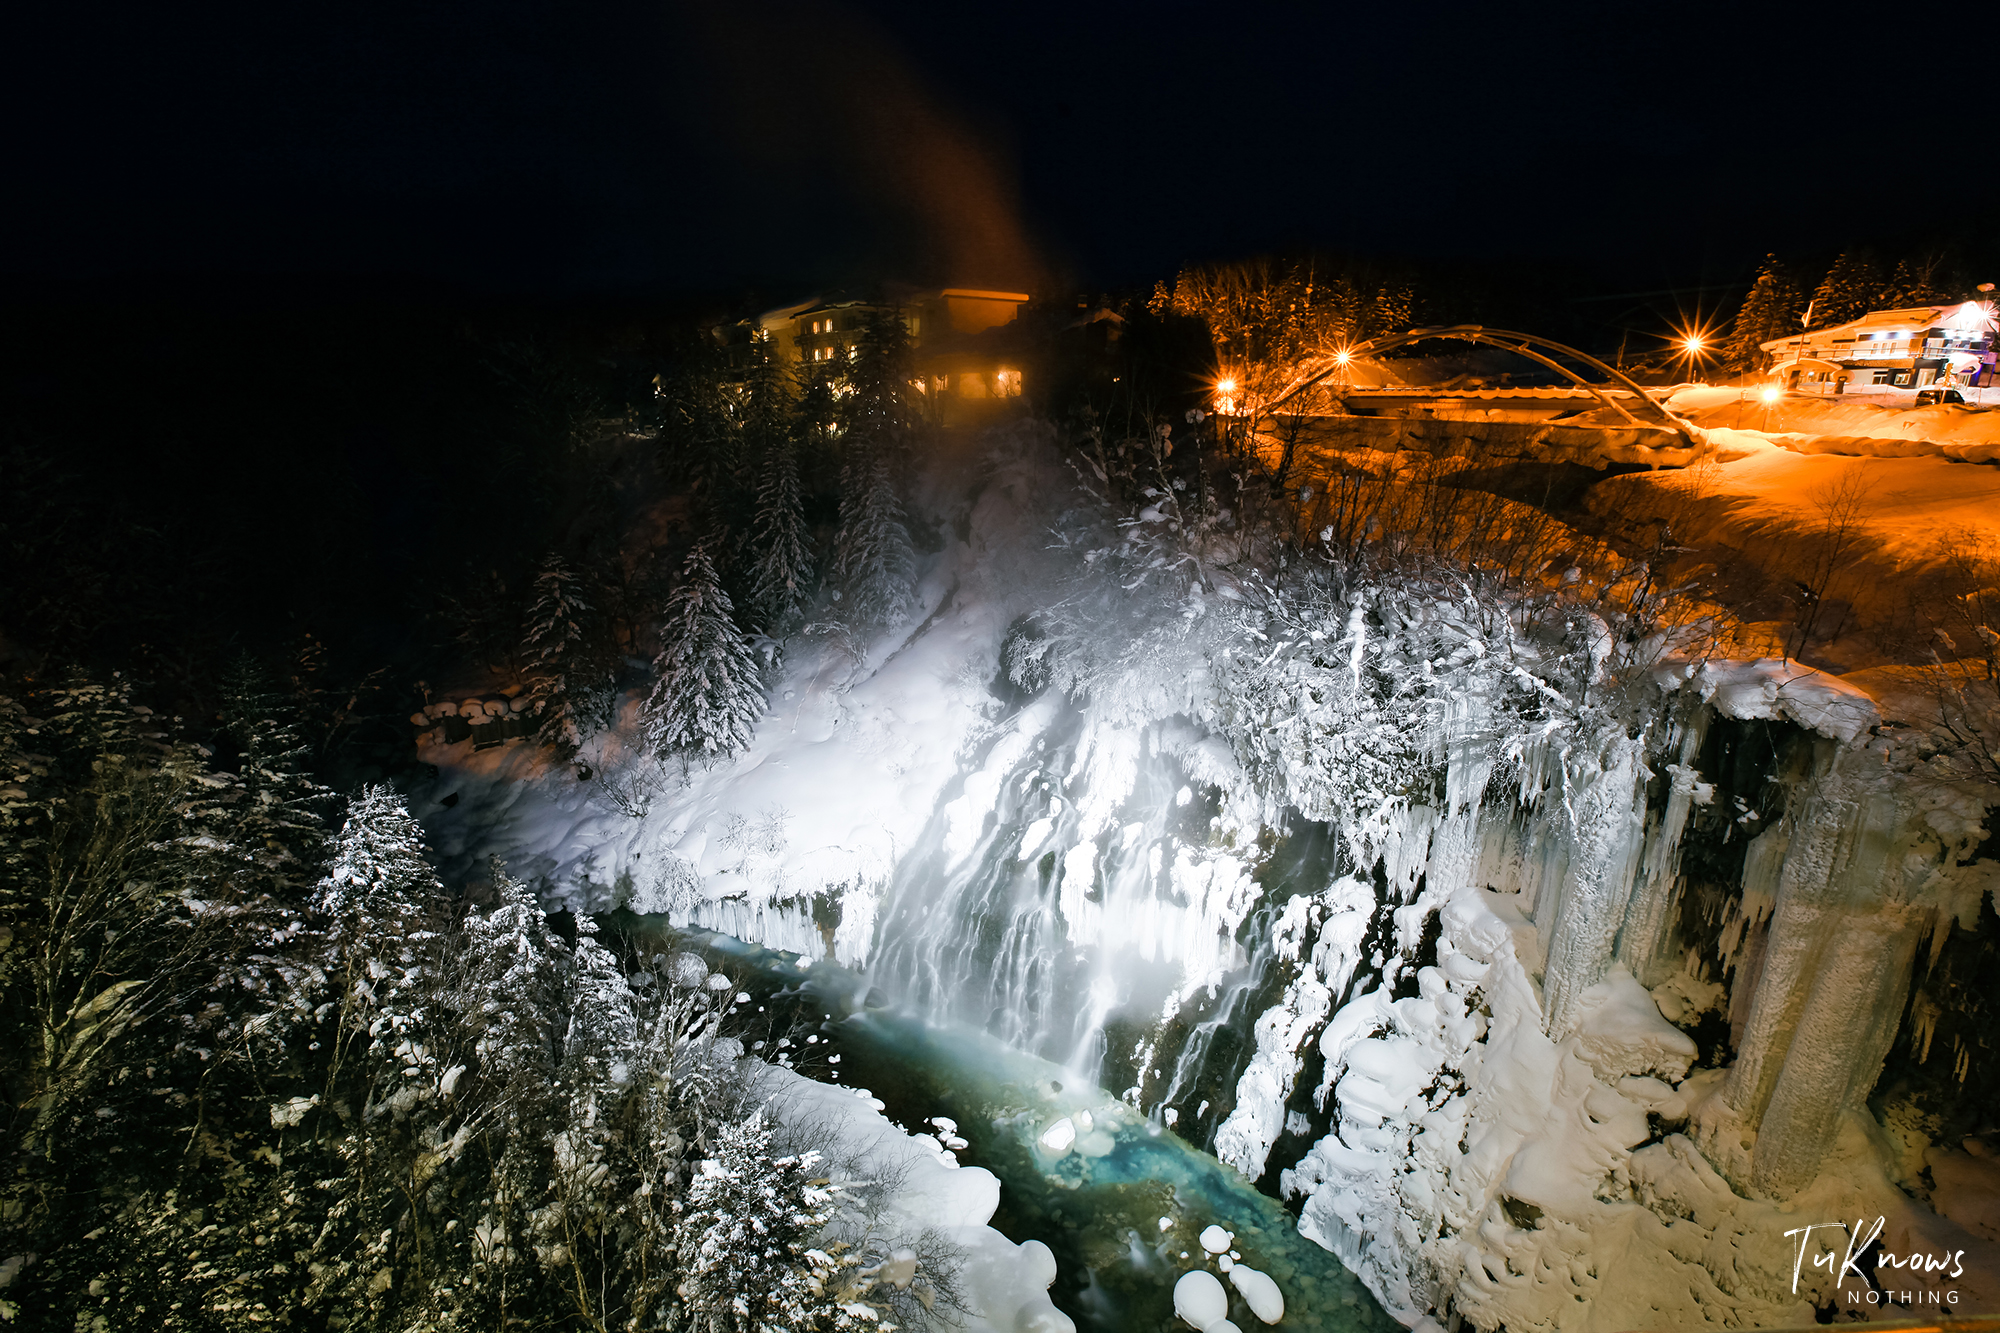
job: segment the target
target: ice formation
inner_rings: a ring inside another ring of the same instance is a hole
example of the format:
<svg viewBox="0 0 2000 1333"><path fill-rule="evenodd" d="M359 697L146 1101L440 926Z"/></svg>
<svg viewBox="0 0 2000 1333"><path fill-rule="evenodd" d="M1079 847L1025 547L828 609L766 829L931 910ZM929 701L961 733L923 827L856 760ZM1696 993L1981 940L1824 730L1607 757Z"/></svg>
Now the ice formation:
<svg viewBox="0 0 2000 1333"><path fill-rule="evenodd" d="M1331 626L1293 624L1275 596L1256 635L1140 665L1120 692L1077 702L1051 690L1003 704L993 688L1008 627L1053 597L1061 572L1033 517L1063 483L1025 450L1000 455L970 490L928 497L953 539L926 566L918 624L845 666L800 654L746 756L658 799L643 819L607 810L583 784L530 776L518 751L447 759L460 802L435 832L449 855L499 854L577 908L630 907L863 968L893 1001L969 1022L1093 1077L1124 1070L1128 1101L1302 1203L1301 1231L1343 1258L1395 1317L1534 1331L1805 1322L1856 1289L1811 1266L1795 1284L1791 1227L1880 1215L1898 1251L1964 1252L1960 1309L2000 1303L1992 1160L1877 1119L1865 1102L1902 1023L1915 962L1979 920L2000 881L1986 844L1992 793L1946 772L1855 687L1784 661L1660 664L1624 695L1628 712L1590 711L1551 690L1549 646L1470 599L1385 591ZM1272 847L1310 824L1328 843L1281 894L1270 892ZM1222 1284L1199 1268L1180 1280L1202 1328L1227 1315ZM1092 1131L1065 1118L1037 1136L1048 1153L1088 1152ZM1735 1061L1706 1069L1692 1032L1721 1026ZM1385 752L1423 779L1368 786ZM1597 671L1618 647L1600 624L1580 670ZM1183 614L1193 627L1222 621L1198 587ZM1227 584L1239 609L1264 596L1240 569ZM1541 689L1556 700L1542 717L1503 701ZM1228 1276L1248 1299L1261 1275L1232 1262ZM1690 838L1721 871L1688 869ZM631 763L607 740L598 764Z"/></svg>

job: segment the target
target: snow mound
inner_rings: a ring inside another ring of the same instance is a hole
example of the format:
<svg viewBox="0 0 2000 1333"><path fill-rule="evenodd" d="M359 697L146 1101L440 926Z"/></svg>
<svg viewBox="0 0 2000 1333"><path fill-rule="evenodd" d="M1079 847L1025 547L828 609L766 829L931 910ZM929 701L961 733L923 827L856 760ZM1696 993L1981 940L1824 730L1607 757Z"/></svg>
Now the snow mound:
<svg viewBox="0 0 2000 1333"><path fill-rule="evenodd" d="M1285 1303L1276 1281L1263 1272L1238 1263L1231 1269L1229 1276L1232 1283L1242 1295L1258 1319L1267 1324L1277 1324L1284 1317Z"/></svg>
<svg viewBox="0 0 2000 1333"><path fill-rule="evenodd" d="M1614 1084L1626 1076L1657 1075L1675 1084L1684 1079L1699 1051L1692 1038L1665 1020L1653 998L1622 964L1614 965L1603 981L1585 991L1583 998L1584 1017L1577 1030L1577 1049L1600 1080Z"/></svg>
<svg viewBox="0 0 2000 1333"><path fill-rule="evenodd" d="M963 1333L1075 1333L1074 1323L1054 1307L1047 1292L1058 1271L1049 1247L1033 1239L1016 1245L988 1224L999 1204L1000 1182L983 1168L959 1166L931 1135L908 1135L879 1112L879 1102L772 1065L757 1070L761 1089L782 1123L822 1128L834 1137L825 1154L830 1162L851 1164L853 1170L903 1181L885 1224L899 1223L912 1232L935 1227L966 1251L962 1280L971 1308Z"/></svg>
<svg viewBox="0 0 2000 1333"><path fill-rule="evenodd" d="M1864 691L1835 677L1787 659L1767 658L1749 662L1706 662L1695 671L1694 683L1724 716L1739 719L1784 719L1851 744L1881 720L1874 700Z"/></svg>
<svg viewBox="0 0 2000 1333"><path fill-rule="evenodd" d="M1176 1283L1174 1290L1174 1308L1179 1317L1197 1329L1209 1330L1228 1318L1228 1295L1220 1281L1206 1270L1196 1269L1183 1274Z"/></svg>

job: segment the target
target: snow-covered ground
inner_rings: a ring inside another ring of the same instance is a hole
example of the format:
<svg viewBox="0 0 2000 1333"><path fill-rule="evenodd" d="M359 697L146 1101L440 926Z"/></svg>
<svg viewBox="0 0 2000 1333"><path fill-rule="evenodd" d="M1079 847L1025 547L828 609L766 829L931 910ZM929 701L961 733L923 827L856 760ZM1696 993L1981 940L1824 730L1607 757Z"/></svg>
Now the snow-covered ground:
<svg viewBox="0 0 2000 1333"><path fill-rule="evenodd" d="M1729 386L1688 385L1678 388L1665 398L1666 405L1702 428L1755 432L1788 449L1806 453L1829 453L1889 458L1932 456L1975 464L2000 460L2000 391L1995 391L1990 407L1976 402L1977 389L1965 404L1915 405L1913 391L1896 398L1861 400L1783 392L1767 399L1762 390Z"/></svg>
<svg viewBox="0 0 2000 1333"><path fill-rule="evenodd" d="M492 851L554 900L587 910L628 905L784 949L866 965L913 926L884 897L910 855L986 859L992 892L1010 903L1006 941L1073 953L1104 1016L1146 994L1155 1007L1130 1098L1165 1121L1207 1113L1206 1094L1165 1073L1184 1052L1162 1047L1177 1012L1248 967L1239 947L1267 834L1286 818L1269 782L1246 767L1258 736L1297 736L1271 753L1294 805L1335 825L1362 869L1286 902L1268 945L1286 983L1248 1025L1256 1051L1214 1142L1248 1176L1281 1165L1283 1187L1305 1197L1301 1230L1346 1259L1392 1313L1414 1326L1455 1312L1483 1328L1593 1330L1808 1322L1816 1305L1872 1317L1886 1313L1849 1272L1814 1261L1881 1217L1889 1252L1955 1257L1906 1281L1960 1311L2000 1305L1989 1140L1931 1143L1916 1126L1876 1121L1863 1100L1899 1023L1915 949L1971 922L2000 884L2000 867L1974 858L1991 802L1957 775L1909 758L1866 690L1778 661L1662 669L1647 720L1545 726L1504 753L1485 745L1509 725L1494 702L1541 649L1448 602L1380 606L1395 634L1329 625L1333 662L1273 680L1254 717L1225 708L1225 677L1268 670L1294 640L1262 631L1250 657L1161 656L1128 696L1085 713L1081 734L1054 735L1056 700L1006 705L992 688L1006 627L1053 596L1065 569L1046 532L1073 501L1068 473L1025 436L932 466L921 502L945 541L925 562L919 614L853 661L824 646L799 646L749 753L620 809L603 786L648 772L613 736L585 755L592 779L545 771L525 748L433 747L432 836L462 874ZM1714 535L1786 520L1825 480L1868 468L1867 552L1896 570L1914 567L1943 525L1995 521L2000 495L1991 469L1942 460L1818 457L1718 428L1723 462L1618 479L1627 513L1655 504ZM1742 878L1734 996L1675 933L1680 837L1693 809L1718 799L1715 776L1693 768L1703 730L1719 717L1793 724L1820 738L1780 820L1756 836ZM1314 739L1365 723L1441 763L1437 789L1348 810L1339 803L1346 760ZM1720 1004L1739 1025L1734 1069L1698 1069L1686 1026ZM1408 717L1365 711L1363 665L1416 682ZM978 918L924 922L981 967ZM1285 1134L1312 1140L1289 1165L1268 1157ZM1198 793L1212 813L1199 828L1175 821ZM1317 1088L1296 1087L1315 1045L1324 1064ZM1155 994L1134 983L1164 966L1175 981ZM1220 623L1196 593L1186 623ZM1134 817L1135 792L1159 806L1156 819ZM1182 778L1145 797L1164 765Z"/></svg>
<svg viewBox="0 0 2000 1333"><path fill-rule="evenodd" d="M1001 1184L990 1171L962 1165L935 1135L907 1133L881 1114L882 1103L863 1091L817 1082L787 1069L765 1064L759 1072L759 1089L779 1121L830 1135L824 1154L846 1179L889 1179L898 1182L878 1223L890 1234L914 1235L934 1229L964 1252L960 1278L968 1308L959 1327L966 1333L1075 1333L1074 1323L1054 1307L1046 1291L1058 1272L1049 1247L1031 1239L1016 1245L989 1225L1000 1201Z"/></svg>

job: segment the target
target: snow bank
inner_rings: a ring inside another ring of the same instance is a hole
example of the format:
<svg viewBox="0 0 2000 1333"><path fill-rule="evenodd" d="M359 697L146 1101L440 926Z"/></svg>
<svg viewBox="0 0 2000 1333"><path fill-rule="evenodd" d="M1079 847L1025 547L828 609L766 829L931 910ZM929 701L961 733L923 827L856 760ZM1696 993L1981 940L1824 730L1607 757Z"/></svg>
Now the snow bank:
<svg viewBox="0 0 2000 1333"><path fill-rule="evenodd" d="M831 1132L834 1140L825 1155L865 1176L881 1175L902 1180L883 1225L915 1232L934 1227L967 1252L961 1277L972 1309L962 1327L965 1333L1075 1333L1074 1323L1055 1308L1047 1293L1058 1271L1049 1247L1032 1240L1016 1245L989 1225L1000 1199L1000 1181L985 1169L960 1166L933 1136L907 1134L881 1114L878 1103L855 1090L819 1083L786 1069L765 1065L759 1072L760 1087L781 1122Z"/></svg>
<svg viewBox="0 0 2000 1333"><path fill-rule="evenodd" d="M1881 721L1874 699L1855 684L1787 659L1766 659L1747 662L1709 661L1683 675L1725 716L1738 719L1784 719L1851 745Z"/></svg>
<svg viewBox="0 0 2000 1333"><path fill-rule="evenodd" d="M1916 406L1914 390L1898 394L1904 401L1859 400L1843 395L1823 397L1786 393L1768 407L1753 390L1730 387L1688 386L1673 393L1667 404L1703 427L1763 426L1768 421L1774 444L1803 453L1829 453L1884 458L1934 456L1981 464L2000 457L2000 410L1984 409L1978 403ZM1989 400L2000 405L2000 396L1989 393ZM1960 390L1976 397L1978 390Z"/></svg>

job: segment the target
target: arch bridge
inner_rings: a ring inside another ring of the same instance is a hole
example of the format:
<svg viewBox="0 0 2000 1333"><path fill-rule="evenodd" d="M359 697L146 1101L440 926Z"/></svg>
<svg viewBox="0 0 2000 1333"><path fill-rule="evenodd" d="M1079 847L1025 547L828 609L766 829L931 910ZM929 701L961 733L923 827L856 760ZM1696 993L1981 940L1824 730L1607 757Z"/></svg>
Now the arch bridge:
<svg viewBox="0 0 2000 1333"><path fill-rule="evenodd" d="M1332 375L1345 371L1353 362L1425 340L1440 338L1461 340L1511 351L1549 368L1598 398L1604 405L1635 426L1656 426L1676 432L1696 448L1701 444L1690 423L1671 411L1623 372L1582 351L1540 336L1476 325L1415 328L1401 334L1385 336L1351 346L1287 389L1261 410L1269 412ZM1589 381L1569 366L1555 359L1559 355L1599 372L1630 395L1633 405L1650 420L1643 420L1600 383Z"/></svg>

